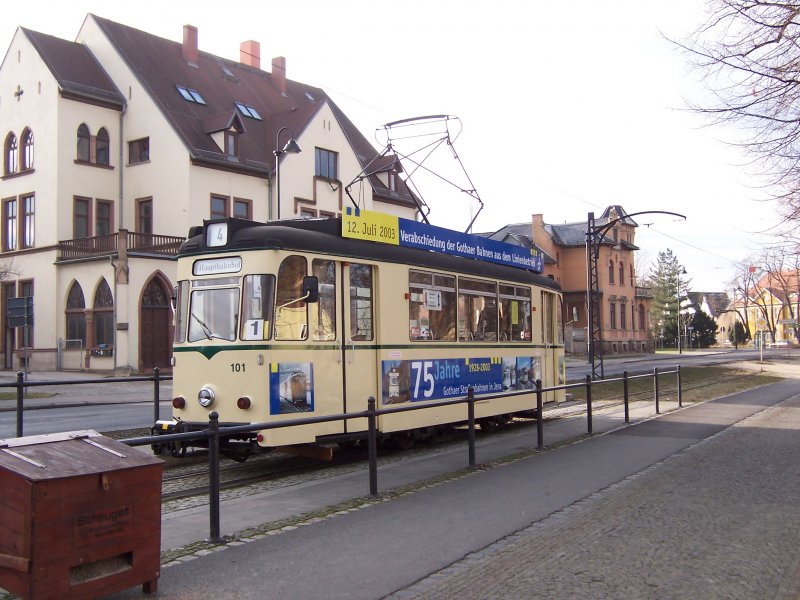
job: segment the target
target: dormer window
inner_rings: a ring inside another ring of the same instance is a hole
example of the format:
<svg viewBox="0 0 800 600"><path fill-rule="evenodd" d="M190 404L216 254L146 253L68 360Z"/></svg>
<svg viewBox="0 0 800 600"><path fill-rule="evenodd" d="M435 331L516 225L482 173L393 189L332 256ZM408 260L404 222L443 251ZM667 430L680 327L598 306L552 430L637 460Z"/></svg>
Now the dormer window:
<svg viewBox="0 0 800 600"><path fill-rule="evenodd" d="M234 131L229 130L225 132L225 154L230 158L238 158L238 133Z"/></svg>
<svg viewBox="0 0 800 600"><path fill-rule="evenodd" d="M244 104L240 102L235 102L235 104L240 113L248 117L258 120L262 120L261 116L255 108L249 105Z"/></svg>
<svg viewBox="0 0 800 600"><path fill-rule="evenodd" d="M197 103L203 105L207 104L206 103L198 91L188 88L181 86L176 86L176 88L184 99L188 102Z"/></svg>

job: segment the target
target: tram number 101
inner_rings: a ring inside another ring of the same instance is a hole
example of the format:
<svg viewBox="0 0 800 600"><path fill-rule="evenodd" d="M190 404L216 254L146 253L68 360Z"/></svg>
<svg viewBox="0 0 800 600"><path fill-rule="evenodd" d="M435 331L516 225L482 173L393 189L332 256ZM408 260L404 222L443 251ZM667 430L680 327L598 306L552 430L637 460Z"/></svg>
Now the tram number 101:
<svg viewBox="0 0 800 600"><path fill-rule="evenodd" d="M231 370L232 372L237 373L241 373L245 372L246 368L245 367L245 363L232 363L230 364Z"/></svg>

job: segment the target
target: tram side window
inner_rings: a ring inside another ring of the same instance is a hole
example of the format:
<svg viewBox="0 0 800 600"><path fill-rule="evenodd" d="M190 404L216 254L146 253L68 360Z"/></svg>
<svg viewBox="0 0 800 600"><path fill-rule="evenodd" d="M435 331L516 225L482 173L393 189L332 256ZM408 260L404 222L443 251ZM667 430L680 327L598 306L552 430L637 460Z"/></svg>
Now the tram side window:
<svg viewBox="0 0 800 600"><path fill-rule="evenodd" d="M293 255L284 259L278 271L276 297L275 340L305 340L308 336L308 317L307 303L300 299L302 295L302 282L307 273L307 262L303 256Z"/></svg>
<svg viewBox="0 0 800 600"><path fill-rule="evenodd" d="M409 270L409 338L415 340L454 341L456 328L456 296L455 287L456 279L452 276Z"/></svg>
<svg viewBox="0 0 800 600"><path fill-rule="evenodd" d="M318 278L319 302L310 305L312 337L313 341L328 341L336 339L336 263L330 260L314 259L312 263L312 274Z"/></svg>
<svg viewBox="0 0 800 600"><path fill-rule="evenodd" d="M248 275L244 277L243 293L242 320L240 336L242 340L262 340L271 338L272 324L272 319L275 279L274 275L258 274L260 275Z"/></svg>
<svg viewBox="0 0 800 600"><path fill-rule="evenodd" d="M186 320L188 313L189 291L189 280L183 280L178 282L176 290L175 319L174 341L177 343L183 343L186 339Z"/></svg>
<svg viewBox="0 0 800 600"><path fill-rule="evenodd" d="M531 288L511 286L501 284L499 288L500 294L499 317L499 340L504 341L531 341Z"/></svg>
<svg viewBox="0 0 800 600"><path fill-rule="evenodd" d="M458 298L459 314L459 339L463 341L477 340L484 341L498 341L498 316L497 283L459 278L459 294Z"/></svg>
<svg viewBox="0 0 800 600"><path fill-rule="evenodd" d="M350 340L372 340L374 336L373 319L373 278L371 266L351 263L349 268L350 286Z"/></svg>

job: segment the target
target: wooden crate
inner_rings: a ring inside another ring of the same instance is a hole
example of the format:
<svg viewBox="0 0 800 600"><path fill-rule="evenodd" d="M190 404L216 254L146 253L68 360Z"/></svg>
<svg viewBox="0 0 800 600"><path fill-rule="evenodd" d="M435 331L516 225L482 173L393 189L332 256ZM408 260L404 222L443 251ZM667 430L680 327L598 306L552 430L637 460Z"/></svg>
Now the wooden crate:
<svg viewBox="0 0 800 600"><path fill-rule="evenodd" d="M89 430L73 432L0 440L0 586L24 599L95 598L141 584L146 593L155 593L160 570L161 502L162 460Z"/></svg>

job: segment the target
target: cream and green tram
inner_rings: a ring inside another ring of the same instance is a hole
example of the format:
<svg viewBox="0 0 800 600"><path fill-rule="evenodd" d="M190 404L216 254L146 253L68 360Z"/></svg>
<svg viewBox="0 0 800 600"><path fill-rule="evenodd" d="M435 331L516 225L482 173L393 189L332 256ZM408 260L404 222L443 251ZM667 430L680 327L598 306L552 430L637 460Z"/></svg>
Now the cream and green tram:
<svg viewBox="0 0 800 600"><path fill-rule="evenodd" d="M483 428L502 426L513 414L530 413L536 407L535 381L540 378L545 388L565 381L560 289L552 279L524 269L435 252L341 237L341 219L283 221L266 224L232 219L208 222L193 230L179 251L173 355L173 419L155 424L159 433L205 429L212 410L218 413L221 426L296 420L310 417L365 411L371 395L380 409L412 402L427 408L378 416L378 430L384 436L403 440L424 437L467 419L467 404L440 406L442 401L466 396L470 385L476 390L476 418ZM366 435L367 421L363 418L263 430L226 443L230 451L236 445L270 447L352 440ZM546 392L545 401L561 401L565 392Z"/></svg>

